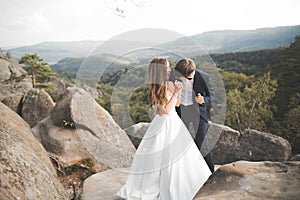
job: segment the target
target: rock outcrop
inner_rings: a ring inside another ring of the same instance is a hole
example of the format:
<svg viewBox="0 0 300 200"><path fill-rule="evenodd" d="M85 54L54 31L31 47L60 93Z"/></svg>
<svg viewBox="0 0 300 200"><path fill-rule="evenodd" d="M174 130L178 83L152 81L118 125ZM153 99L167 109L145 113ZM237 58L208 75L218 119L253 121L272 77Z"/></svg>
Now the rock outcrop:
<svg viewBox="0 0 300 200"><path fill-rule="evenodd" d="M225 164L240 160L257 161L285 161L289 159L291 155L291 147L288 141L280 137L275 135L254 130L246 130L241 133L229 127L217 124L210 123L208 133L208 139L212 152L213 157L215 164ZM126 129L126 132L129 136L131 140L136 147L138 146L150 123L138 123Z"/></svg>
<svg viewBox="0 0 300 200"><path fill-rule="evenodd" d="M0 103L0 184L0 199L69 199L69 197L65 190L57 178L56 173L50 160L41 144L33 136L29 126L22 118L2 103Z"/></svg>
<svg viewBox="0 0 300 200"><path fill-rule="evenodd" d="M55 104L54 103L50 95L44 91L43 90L35 89L31 89L24 97L22 101L21 115L24 120L32 127L38 123L40 121L49 115L51 110L53 109Z"/></svg>
<svg viewBox="0 0 300 200"><path fill-rule="evenodd" d="M149 126L149 123L139 122L141 123L135 124L133 125L125 129L124 129L126 133L127 134L134 145L136 149L137 149L141 141Z"/></svg>
<svg viewBox="0 0 300 200"><path fill-rule="evenodd" d="M284 199L294 200L299 199L300 193L299 186L300 188L300 162L254 162L240 161L222 166L214 173L200 190L194 199L197 200L214 200L251 199L263 200Z"/></svg>
<svg viewBox="0 0 300 200"><path fill-rule="evenodd" d="M54 85L56 94L59 95L63 94L65 91L67 87L68 87L72 85L56 77L51 77L50 80L50 82Z"/></svg>
<svg viewBox="0 0 300 200"><path fill-rule="evenodd" d="M66 162L92 157L97 165L97 172L108 168L127 167L131 164L135 149L125 132L116 124L108 112L96 103L96 101L86 92L82 89L76 88L68 88L66 91L56 103L49 116L42 121L32 129L35 135L40 141L46 149L46 150L55 154L63 161Z"/></svg>
<svg viewBox="0 0 300 200"><path fill-rule="evenodd" d="M111 200L118 199L114 197L115 193L119 190L126 181L127 177L126 169L111 169L109 170L95 174L86 179L83 186L82 193L80 196L80 200L99 200L97 199L106 200Z"/></svg>
<svg viewBox="0 0 300 200"><path fill-rule="evenodd" d="M0 56L0 79L1 81L6 80L8 80L11 76L12 73L15 73L15 76L19 77L20 76L28 73L21 67L17 61L6 58L7 57Z"/></svg>
<svg viewBox="0 0 300 200"><path fill-rule="evenodd" d="M9 107L11 109L18 114L21 115L22 101L24 94L18 93L14 94L12 94L6 97L2 100L2 103Z"/></svg>
<svg viewBox="0 0 300 200"><path fill-rule="evenodd" d="M242 160L253 161L284 161L288 160L291 155L291 147L289 143L286 139L280 137L272 134L258 131L254 130L246 130L241 133L228 127L221 125L211 123L208 134L210 143L215 144L212 149L212 154L216 165L217 164L223 164L230 163L236 161ZM218 138L213 138L215 137L214 133L220 133L219 135L217 134Z"/></svg>
<svg viewBox="0 0 300 200"><path fill-rule="evenodd" d="M300 161L300 154L295 154L297 155L293 155L289 160L290 161Z"/></svg>
<svg viewBox="0 0 300 200"><path fill-rule="evenodd" d="M32 90L32 85L31 81L29 77L27 77L27 72L20 66L18 62L15 61L2 56L0 56L0 101L1 101L8 96L17 93L23 94L27 93L31 88Z"/></svg>
<svg viewBox="0 0 300 200"><path fill-rule="evenodd" d="M299 188L300 184L300 162L257 162L240 161L228 164L227 164L218 168L199 191L193 200L213 200L252 199L258 200L265 199L286 199L297 200L300 194ZM112 169L101 173L95 174L86 179L83 186L83 192L81 196L83 200L95 200L100 199L107 200L120 199L114 197L115 194L121 187L126 182L127 174L125 169Z"/></svg>

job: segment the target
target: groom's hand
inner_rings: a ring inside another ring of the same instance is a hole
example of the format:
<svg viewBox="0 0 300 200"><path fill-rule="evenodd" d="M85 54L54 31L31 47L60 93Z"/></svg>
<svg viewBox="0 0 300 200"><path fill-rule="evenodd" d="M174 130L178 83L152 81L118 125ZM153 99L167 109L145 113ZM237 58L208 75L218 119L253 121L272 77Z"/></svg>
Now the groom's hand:
<svg viewBox="0 0 300 200"><path fill-rule="evenodd" d="M204 100L203 95L202 97L200 93L198 93L196 97L194 98L196 98L196 102L199 104L203 105L204 104Z"/></svg>

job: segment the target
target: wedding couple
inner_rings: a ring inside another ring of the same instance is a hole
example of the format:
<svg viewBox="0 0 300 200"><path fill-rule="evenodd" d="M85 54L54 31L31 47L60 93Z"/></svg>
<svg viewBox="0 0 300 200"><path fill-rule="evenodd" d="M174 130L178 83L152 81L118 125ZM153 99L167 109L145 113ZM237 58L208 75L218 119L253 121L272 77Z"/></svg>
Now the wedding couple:
<svg viewBox="0 0 300 200"><path fill-rule="evenodd" d="M115 196L130 200L192 200L193 198L214 170L214 165L210 153L200 153L201 146L205 146L205 138L207 126L206 104L211 103L211 93L210 89L209 76L205 73L197 69L194 62L190 59L182 59L178 61L174 69L170 68L167 58L155 58L150 63L148 67L148 83L150 87L149 96L153 111L155 115L136 152L126 183L118 192Z"/></svg>

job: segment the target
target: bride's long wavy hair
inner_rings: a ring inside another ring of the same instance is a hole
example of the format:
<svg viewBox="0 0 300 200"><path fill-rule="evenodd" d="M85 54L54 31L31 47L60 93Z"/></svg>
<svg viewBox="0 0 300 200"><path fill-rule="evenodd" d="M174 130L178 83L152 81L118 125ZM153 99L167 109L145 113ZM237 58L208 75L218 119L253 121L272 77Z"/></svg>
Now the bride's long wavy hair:
<svg viewBox="0 0 300 200"><path fill-rule="evenodd" d="M168 74L167 76L168 68L168 60L165 58L154 58L150 63L148 67L148 83L150 87L149 94L150 105L154 105L158 104L160 105L164 105L167 103L166 92L166 83L168 80Z"/></svg>

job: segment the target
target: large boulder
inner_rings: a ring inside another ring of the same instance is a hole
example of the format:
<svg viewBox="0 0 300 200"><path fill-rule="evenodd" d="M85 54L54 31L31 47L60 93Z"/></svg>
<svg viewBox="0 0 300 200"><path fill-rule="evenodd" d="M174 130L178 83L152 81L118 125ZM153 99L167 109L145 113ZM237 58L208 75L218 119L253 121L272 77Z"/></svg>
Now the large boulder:
<svg viewBox="0 0 300 200"><path fill-rule="evenodd" d="M99 105L96 102L89 94L82 89L69 87L63 95L57 101L48 118L46 118L33 128L34 135L38 138L47 150L55 154L64 162L69 162L73 160L77 160L92 157L97 166L97 171L109 168L126 167L130 166L135 152L135 149L125 132L116 124L108 112Z"/></svg>
<svg viewBox="0 0 300 200"><path fill-rule="evenodd" d="M125 184L127 178L127 174L125 169L119 170L121 169L112 169L96 174L95 174L87 178L84 182L81 195L80 194L80 199L83 200L111 200L118 199L115 196L116 192L121 188L123 184Z"/></svg>
<svg viewBox="0 0 300 200"><path fill-rule="evenodd" d="M78 130L68 127L58 126L54 125L52 120L50 116L48 116L37 124L37 125L32 128L32 131L34 135L40 142L48 152L61 162L67 165L78 162L81 162L85 160L89 160L93 165L89 170L94 171L92 170L99 171L107 170L109 167L101 163L96 159L92 153L88 151L78 134Z"/></svg>
<svg viewBox="0 0 300 200"><path fill-rule="evenodd" d="M253 161L284 161L288 160L291 155L291 147L289 143L286 139L280 137L272 134L249 129L244 131L241 133L228 127L221 125L210 123L209 127L208 138L211 144L215 144L212 149L212 153L215 164L223 164L230 163L236 161L242 160ZM219 133L215 135L213 133Z"/></svg>
<svg viewBox="0 0 300 200"><path fill-rule="evenodd" d="M22 100L24 96L24 94L18 93L14 93L16 94L12 94L6 97L2 100L2 104L3 103L15 112L20 115L21 115L22 101Z"/></svg>
<svg viewBox="0 0 300 200"><path fill-rule="evenodd" d="M27 75L27 72L20 66L18 62L15 61L2 56L0 56L0 101L1 101L6 97L13 94L18 93L23 94L27 93L31 88L32 90L32 84L30 79Z"/></svg>
<svg viewBox="0 0 300 200"><path fill-rule="evenodd" d="M126 133L127 134L134 145L136 149L137 149L142 139L148 128L150 124L149 123L141 122L136 124L135 124L125 129L124 129Z"/></svg>
<svg viewBox="0 0 300 200"><path fill-rule="evenodd" d="M37 124L41 120L49 115L51 110L53 109L55 104L54 103L50 95L44 91L43 90L35 89L31 89L24 97L22 101L21 115L24 120L29 123L30 126L32 127Z"/></svg>
<svg viewBox="0 0 300 200"><path fill-rule="evenodd" d="M103 97L103 94L100 88L101 87L95 86L95 87L85 84L84 84L80 87L83 89L94 98L99 98Z"/></svg>
<svg viewBox="0 0 300 200"><path fill-rule="evenodd" d="M221 200L244 199L255 199L259 200L264 199L268 200L279 199L287 199L294 200L299 199L300 193L299 186L300 188L300 162L256 162L240 161L222 166L214 173L200 190L194 199L197 200L216 200L223 199Z"/></svg>
<svg viewBox="0 0 300 200"><path fill-rule="evenodd" d="M69 197L61 184L58 180L52 164L45 150L32 134L30 128L26 122L18 115L2 103L0 103L0 175L0 199L69 199Z"/></svg>
<svg viewBox="0 0 300 200"><path fill-rule="evenodd" d="M55 91L57 95L63 94L68 86L70 86L70 84L56 77L52 77L51 76L50 81L55 87Z"/></svg>
<svg viewBox="0 0 300 200"><path fill-rule="evenodd" d="M289 159L291 155L291 147L289 143L286 139L280 137L269 133L262 132L254 130L246 130L241 133L229 127L222 125L210 123L207 135L208 139L208 143L212 151L213 159L216 164L225 164L240 160L257 161L285 161ZM149 126L149 123L139 123L128 127L125 131L129 136L136 148L139 144L146 131Z"/></svg>
<svg viewBox="0 0 300 200"><path fill-rule="evenodd" d="M7 58L2 56L0 56L0 81L8 80L11 76L12 73L15 73L15 76L19 77L20 76L24 74L27 74L27 72L20 66L18 62Z"/></svg>
<svg viewBox="0 0 300 200"><path fill-rule="evenodd" d="M293 155L290 159L289 157L289 161L300 161L300 154L295 154L297 155Z"/></svg>

